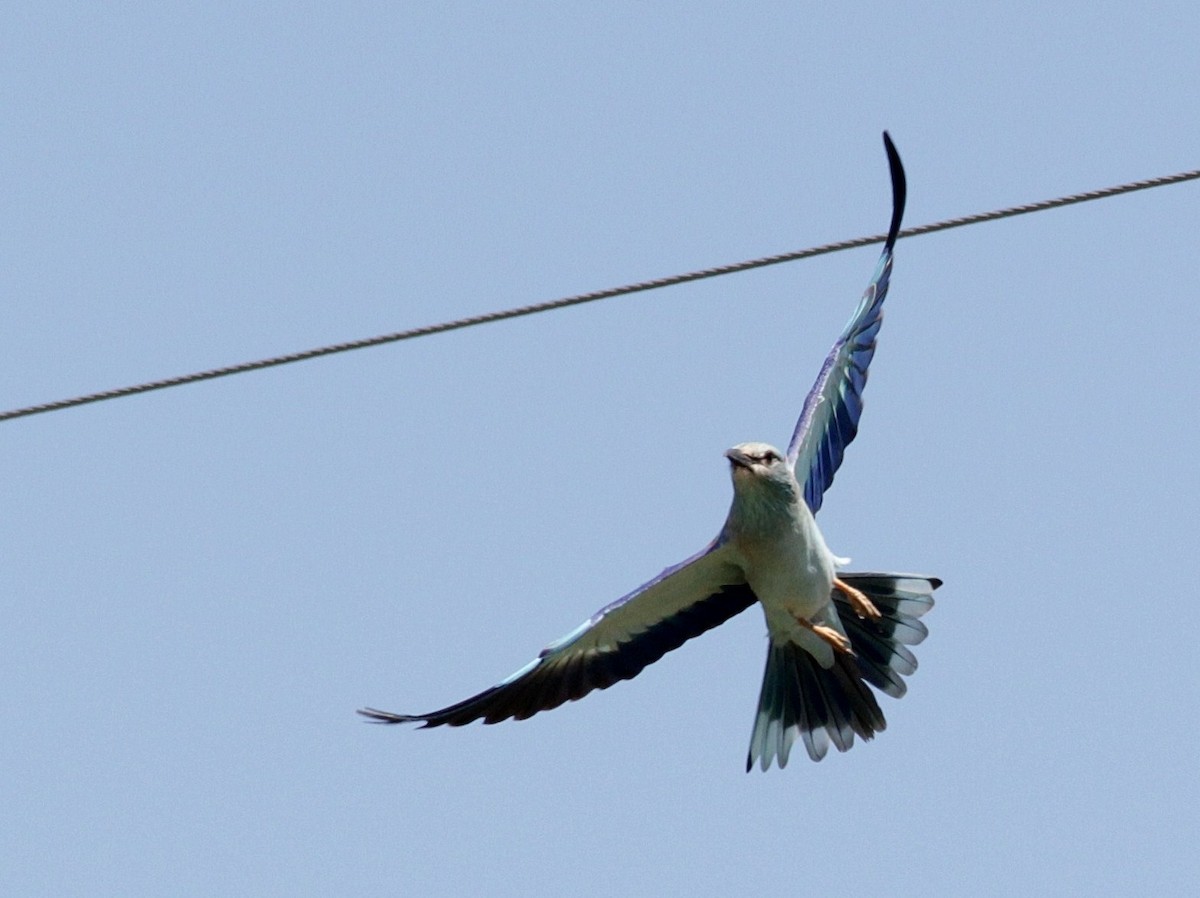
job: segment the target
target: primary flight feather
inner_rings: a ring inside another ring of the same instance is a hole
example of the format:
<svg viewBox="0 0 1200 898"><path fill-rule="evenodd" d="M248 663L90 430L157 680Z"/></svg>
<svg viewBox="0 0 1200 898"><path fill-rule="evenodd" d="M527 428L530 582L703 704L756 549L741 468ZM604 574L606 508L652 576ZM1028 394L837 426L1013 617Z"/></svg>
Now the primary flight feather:
<svg viewBox="0 0 1200 898"><path fill-rule="evenodd" d="M906 195L905 171L888 133L883 133L893 188L893 214L883 253L857 309L829 353L806 400L786 454L765 443L745 443L728 450L734 494L730 512L717 538L707 547L597 612L572 632L544 648L534 660L492 688L450 706L424 714L399 714L367 708L358 712L377 723L417 723L427 727L526 718L634 676L668 652L757 603L763 608L769 636L766 668L747 759L747 771L758 761L765 771L775 759L782 768L797 737L813 760L821 760L831 745L845 752L858 736L866 741L887 726L871 687L898 699L918 663L908 646L921 642L928 631L918 618L931 608L939 579L919 575L838 572L841 562L827 547L814 517L856 431L862 410L862 395L881 322Z"/></svg>

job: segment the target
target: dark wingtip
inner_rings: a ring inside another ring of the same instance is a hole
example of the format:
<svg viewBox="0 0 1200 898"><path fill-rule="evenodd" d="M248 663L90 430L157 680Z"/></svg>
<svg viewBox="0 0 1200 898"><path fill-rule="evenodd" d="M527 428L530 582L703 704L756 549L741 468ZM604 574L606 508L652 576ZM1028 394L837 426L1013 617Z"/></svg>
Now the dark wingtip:
<svg viewBox="0 0 1200 898"><path fill-rule="evenodd" d="M893 212L890 226L884 250L889 251L893 248L900 229L906 202L906 178L904 168L897 150L887 131L883 131L883 139L888 158L893 191Z"/></svg>
<svg viewBox="0 0 1200 898"><path fill-rule="evenodd" d="M393 724L415 722L412 717L405 715L400 715L368 707L356 710L356 713L367 719L366 722L379 724Z"/></svg>

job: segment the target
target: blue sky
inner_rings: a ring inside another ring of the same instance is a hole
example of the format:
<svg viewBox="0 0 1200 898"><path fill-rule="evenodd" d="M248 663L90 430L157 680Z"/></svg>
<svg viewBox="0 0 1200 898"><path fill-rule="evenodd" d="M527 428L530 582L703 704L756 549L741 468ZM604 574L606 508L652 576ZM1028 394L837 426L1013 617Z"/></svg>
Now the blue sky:
<svg viewBox="0 0 1200 898"><path fill-rule="evenodd" d="M747 439L785 443L813 376L872 271L876 248L2 425L0 692L0 892L25 895L572 894L1178 894L1197 878L1197 707L1191 566L1199 529L1194 270L1200 231L1200 187L1190 184L901 242L862 427L820 515L830 546L862 569L916 570L945 578L908 696L884 704L889 730L847 754L750 776L742 770L765 652L763 620L754 609L615 688L519 724L421 732L364 726L355 707L429 711L492 684L583 618L716 535L731 495L723 449ZM1200 166L1200 12L1194 3L1092 3L1053 4L603 4L7 4L0 16L3 67L0 406L12 407L884 230L891 201L879 131L889 128L909 170L908 225Z"/></svg>

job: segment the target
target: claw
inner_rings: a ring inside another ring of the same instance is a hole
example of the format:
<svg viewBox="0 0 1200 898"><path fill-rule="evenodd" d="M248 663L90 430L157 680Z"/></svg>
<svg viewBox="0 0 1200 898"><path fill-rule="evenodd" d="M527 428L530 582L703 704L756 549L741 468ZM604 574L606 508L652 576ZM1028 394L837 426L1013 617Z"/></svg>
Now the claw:
<svg viewBox="0 0 1200 898"><path fill-rule="evenodd" d="M824 625L810 625L813 632L831 645L836 652L851 656L855 655L848 639L840 633L832 628Z"/></svg>
<svg viewBox="0 0 1200 898"><path fill-rule="evenodd" d="M836 652L854 657L854 653L848 639L838 631L826 625L815 624L796 614L795 619L801 625L829 644Z"/></svg>
<svg viewBox="0 0 1200 898"><path fill-rule="evenodd" d="M841 580L835 578L833 586L846 597L856 614L861 618L877 621L881 619L881 613L875 605L864 593Z"/></svg>

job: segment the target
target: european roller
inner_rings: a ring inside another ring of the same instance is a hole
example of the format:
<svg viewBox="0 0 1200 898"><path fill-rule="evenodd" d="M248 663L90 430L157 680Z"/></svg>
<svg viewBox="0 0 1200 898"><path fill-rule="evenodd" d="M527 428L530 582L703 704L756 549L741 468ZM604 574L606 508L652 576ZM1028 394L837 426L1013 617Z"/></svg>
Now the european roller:
<svg viewBox="0 0 1200 898"><path fill-rule="evenodd" d="M893 190L893 211L888 235L876 270L853 316L831 349L806 400L786 452L760 442L744 443L727 450L733 486L732 506L718 537L702 550L597 612L573 631L543 649L536 658L497 685L451 706L424 714L399 714L367 708L358 712L378 723L418 723L428 727L526 718L633 677L668 652L758 603L763 609L769 640L765 670L745 768L785 766L797 737L815 762L824 758L831 744L844 753L858 737L868 741L887 726L872 688L899 699L918 663L910 648L928 635L920 617L932 607L937 578L908 574L843 572L845 562L829 550L814 517L857 430L863 406L862 396L881 323L906 196L905 174L896 149L884 132Z"/></svg>

